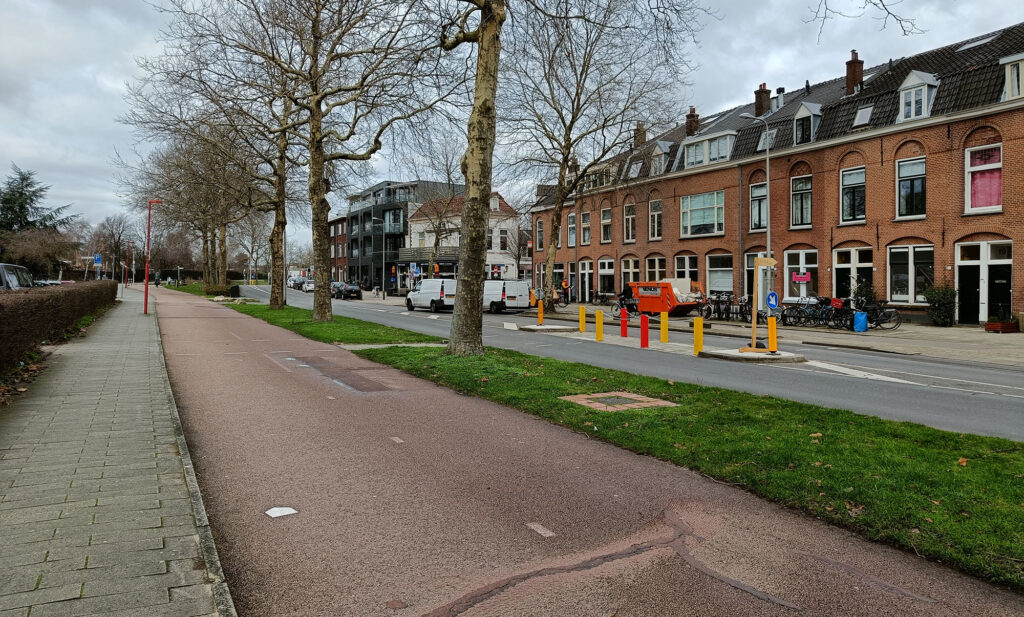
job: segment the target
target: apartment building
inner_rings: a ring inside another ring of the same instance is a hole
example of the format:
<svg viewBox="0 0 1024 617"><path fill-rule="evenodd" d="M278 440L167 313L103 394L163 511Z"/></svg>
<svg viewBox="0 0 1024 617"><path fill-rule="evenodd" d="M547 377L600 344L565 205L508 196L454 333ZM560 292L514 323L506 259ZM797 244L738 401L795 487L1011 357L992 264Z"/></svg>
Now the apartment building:
<svg viewBox="0 0 1024 617"><path fill-rule="evenodd" d="M331 281L346 281L348 273L348 267L347 253L348 249L347 236L347 214L343 214L328 219L330 239L330 247Z"/></svg>
<svg viewBox="0 0 1024 617"><path fill-rule="evenodd" d="M959 289L959 323L974 323L1024 309L1024 268L1013 260L1014 245L1024 242L1024 105L1024 24L1020 24L906 58L887 59L867 68L855 50L843 66L837 58L838 78L789 90L761 84L748 105L703 115L691 107L682 124L650 140L638 124L633 147L588 172L577 195L563 209L554 277L568 277L582 298L592 292L615 293L627 282L685 276L703 283L709 292L752 293L755 284L754 259L769 252L778 260L773 285L790 301L817 295L849 297L858 284L870 282L878 296L911 313L925 309L924 289L945 282ZM532 211L534 261L543 263L554 204L541 198ZM534 282L541 285L541 267Z"/></svg>

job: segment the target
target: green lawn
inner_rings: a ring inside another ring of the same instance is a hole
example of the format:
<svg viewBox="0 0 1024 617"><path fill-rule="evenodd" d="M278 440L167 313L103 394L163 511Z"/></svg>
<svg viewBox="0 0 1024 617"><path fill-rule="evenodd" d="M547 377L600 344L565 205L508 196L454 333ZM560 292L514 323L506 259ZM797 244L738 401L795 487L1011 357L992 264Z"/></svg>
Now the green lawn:
<svg viewBox="0 0 1024 617"><path fill-rule="evenodd" d="M441 342L440 338L342 316L334 316L333 322L314 323L311 319L312 311L289 306L279 310L271 310L267 304L231 304L231 308L243 313L262 319L267 322L293 331L310 339L328 343L366 344L422 343Z"/></svg>
<svg viewBox="0 0 1024 617"><path fill-rule="evenodd" d="M769 397L669 381L491 348L484 357L448 357L441 348L393 348L366 349L355 353L463 392L506 404L626 448L693 469L882 542L890 543L1024 592L1024 444L1002 439L960 434ZM559 396L622 390L671 401L678 406L604 413L561 400Z"/></svg>
<svg viewBox="0 0 1024 617"><path fill-rule="evenodd" d="M179 286L170 286L167 288L188 293L199 296L206 297L206 295L203 291L204 285L201 281L199 282L194 282Z"/></svg>

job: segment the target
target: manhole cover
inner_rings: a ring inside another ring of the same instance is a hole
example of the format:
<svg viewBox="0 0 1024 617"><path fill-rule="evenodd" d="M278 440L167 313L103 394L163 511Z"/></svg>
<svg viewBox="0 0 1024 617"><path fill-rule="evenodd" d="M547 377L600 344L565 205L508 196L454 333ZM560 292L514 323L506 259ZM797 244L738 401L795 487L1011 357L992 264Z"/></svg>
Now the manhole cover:
<svg viewBox="0 0 1024 617"><path fill-rule="evenodd" d="M589 400L605 405L619 405L633 403L638 401L635 399L618 396L601 396L592 398Z"/></svg>

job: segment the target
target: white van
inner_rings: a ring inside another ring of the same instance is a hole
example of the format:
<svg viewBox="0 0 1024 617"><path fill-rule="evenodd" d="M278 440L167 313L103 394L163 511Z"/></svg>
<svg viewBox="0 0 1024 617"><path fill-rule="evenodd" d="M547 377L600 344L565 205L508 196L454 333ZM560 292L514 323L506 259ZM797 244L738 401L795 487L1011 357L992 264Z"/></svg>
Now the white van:
<svg viewBox="0 0 1024 617"><path fill-rule="evenodd" d="M510 280L484 280L483 308L492 313L499 313L508 309L524 310L529 308L529 297L530 289L528 281Z"/></svg>
<svg viewBox="0 0 1024 617"><path fill-rule="evenodd" d="M442 309L453 309L458 284L456 279L422 279L416 283L415 288L407 294L406 307L410 312L418 308L429 308L431 312L437 312Z"/></svg>

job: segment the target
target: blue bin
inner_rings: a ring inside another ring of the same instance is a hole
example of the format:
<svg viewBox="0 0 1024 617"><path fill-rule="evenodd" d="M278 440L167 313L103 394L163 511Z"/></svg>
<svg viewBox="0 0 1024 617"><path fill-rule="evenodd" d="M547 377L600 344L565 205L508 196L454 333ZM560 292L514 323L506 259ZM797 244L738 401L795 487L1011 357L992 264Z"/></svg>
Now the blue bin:
<svg viewBox="0 0 1024 617"><path fill-rule="evenodd" d="M868 329L868 321L866 312L858 311L854 313L853 328L854 332L866 332Z"/></svg>

